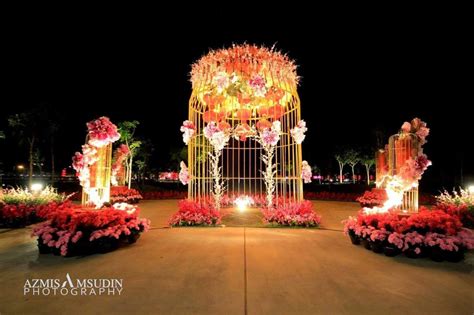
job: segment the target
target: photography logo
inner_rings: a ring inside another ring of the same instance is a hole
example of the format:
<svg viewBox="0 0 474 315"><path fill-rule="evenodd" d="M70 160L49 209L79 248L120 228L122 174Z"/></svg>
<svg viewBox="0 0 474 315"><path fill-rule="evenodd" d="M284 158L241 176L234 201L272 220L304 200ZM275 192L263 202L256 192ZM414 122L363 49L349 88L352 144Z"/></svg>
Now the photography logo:
<svg viewBox="0 0 474 315"><path fill-rule="evenodd" d="M70 295L74 296L81 295L103 295L121 295L123 288L123 279L73 279L67 272L65 279L26 279L24 286L24 295L43 296L55 295L65 296Z"/></svg>

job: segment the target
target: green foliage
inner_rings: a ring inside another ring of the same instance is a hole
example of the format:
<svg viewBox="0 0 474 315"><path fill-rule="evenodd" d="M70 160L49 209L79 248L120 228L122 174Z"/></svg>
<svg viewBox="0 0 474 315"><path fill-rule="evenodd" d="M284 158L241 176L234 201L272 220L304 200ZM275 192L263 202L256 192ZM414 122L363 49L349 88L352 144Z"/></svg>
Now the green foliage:
<svg viewBox="0 0 474 315"><path fill-rule="evenodd" d="M139 121L134 120L132 121L125 121L118 123L118 130L121 136L120 140L130 146L131 142L135 141L134 136L136 129L140 123Z"/></svg>
<svg viewBox="0 0 474 315"><path fill-rule="evenodd" d="M4 139L5 137L5 135L3 131L0 131L0 139Z"/></svg>
<svg viewBox="0 0 474 315"><path fill-rule="evenodd" d="M369 169L375 164L375 159L373 157L366 155L361 157L360 162Z"/></svg>

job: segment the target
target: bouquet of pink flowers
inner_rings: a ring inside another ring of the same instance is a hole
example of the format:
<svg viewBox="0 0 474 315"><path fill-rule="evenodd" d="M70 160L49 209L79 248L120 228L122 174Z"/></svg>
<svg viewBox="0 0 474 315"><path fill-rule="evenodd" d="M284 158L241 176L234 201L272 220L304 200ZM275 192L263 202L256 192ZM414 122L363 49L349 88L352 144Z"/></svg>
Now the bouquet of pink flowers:
<svg viewBox="0 0 474 315"><path fill-rule="evenodd" d="M103 116L95 120L88 122L87 125L89 137L89 144L99 148L107 145L116 141L121 137L117 129L117 126L112 123L108 117Z"/></svg>

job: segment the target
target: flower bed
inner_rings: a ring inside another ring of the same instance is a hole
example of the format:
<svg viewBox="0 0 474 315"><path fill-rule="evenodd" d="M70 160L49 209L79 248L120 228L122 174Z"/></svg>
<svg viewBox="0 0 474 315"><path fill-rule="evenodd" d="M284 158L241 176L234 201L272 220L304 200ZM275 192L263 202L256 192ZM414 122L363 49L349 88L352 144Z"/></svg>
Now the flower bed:
<svg viewBox="0 0 474 315"><path fill-rule="evenodd" d="M38 246L40 254L51 253L57 255L66 256L87 255L95 253L104 253L118 248L120 244L128 243L128 244L136 242L142 232L147 231L149 227L149 220L138 217L139 209L129 205L119 205L109 208L105 208L98 210L94 210L71 204L64 204L56 208L55 212L48 215L48 221L39 224L34 228L32 236L38 236Z"/></svg>
<svg viewBox="0 0 474 315"><path fill-rule="evenodd" d="M206 203L200 203L185 199L179 202L179 207L178 211L170 218L169 223L170 226L213 226L217 225L221 223L222 216L221 212L215 210L210 204Z"/></svg>
<svg viewBox="0 0 474 315"><path fill-rule="evenodd" d="M353 244L362 244L366 248L378 253L383 252L388 256L393 256L403 253L406 257L414 258L430 256L434 261L458 261L462 260L466 251L474 248L474 232L463 227L461 222L457 216L451 215L439 209L429 210L422 206L419 212L410 216L401 216L393 212L377 214L366 214L361 210L357 217L351 217L345 221L344 231L350 238Z"/></svg>
<svg viewBox="0 0 474 315"><path fill-rule="evenodd" d="M139 203L140 200L144 198L142 196L137 190L133 189L129 189L128 187L124 186L112 186L110 190L110 201L112 204L117 203L122 203L135 204Z"/></svg>
<svg viewBox="0 0 474 315"><path fill-rule="evenodd" d="M187 191L165 190L167 191L147 191L141 192L142 197L143 195L143 200L150 200L171 199L182 199L187 198L188 193L187 192Z"/></svg>
<svg viewBox="0 0 474 315"><path fill-rule="evenodd" d="M369 208L382 206L388 198L385 189L383 189L373 188L373 189L369 191L365 191L363 195L357 198L356 200L360 203L361 207L369 207Z"/></svg>
<svg viewBox="0 0 474 315"><path fill-rule="evenodd" d="M299 203L293 202L279 205L274 208L262 208L261 210L264 217L264 223L271 224L283 226L292 226L313 227L318 227L321 221L321 217L314 212L312 208L312 203L309 201L304 201Z"/></svg>
<svg viewBox="0 0 474 315"><path fill-rule="evenodd" d="M436 197L437 205L438 208L448 213L449 214L458 216L465 227L474 228L474 194L470 194L466 191L461 188L459 192L454 190L452 194L446 191Z"/></svg>
<svg viewBox="0 0 474 315"><path fill-rule="evenodd" d="M0 227L11 228L17 228L45 220L47 214L54 212L56 208L68 199L68 196L59 194L53 189L48 187L38 193L32 193L25 189L17 188L18 189L5 190L0 193Z"/></svg>

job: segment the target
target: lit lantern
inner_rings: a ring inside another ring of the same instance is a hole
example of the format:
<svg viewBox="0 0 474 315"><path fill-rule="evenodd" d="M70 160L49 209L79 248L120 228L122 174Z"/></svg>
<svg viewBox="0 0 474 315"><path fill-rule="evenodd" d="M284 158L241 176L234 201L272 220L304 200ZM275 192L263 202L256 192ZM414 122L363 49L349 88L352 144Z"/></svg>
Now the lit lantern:
<svg viewBox="0 0 474 315"><path fill-rule="evenodd" d="M279 105L273 105L275 106L271 106L268 110L268 114L271 118L275 119L275 120L280 118L281 117L282 117L285 112L285 110L283 106Z"/></svg>
<svg viewBox="0 0 474 315"><path fill-rule="evenodd" d="M256 124L256 125L259 130L263 130L269 128L273 127L272 126L272 123L270 122L266 119L263 119L259 120Z"/></svg>
<svg viewBox="0 0 474 315"><path fill-rule="evenodd" d="M237 118L241 120L243 122L245 122L249 120L251 116L251 110L247 109L239 109L237 112Z"/></svg>

